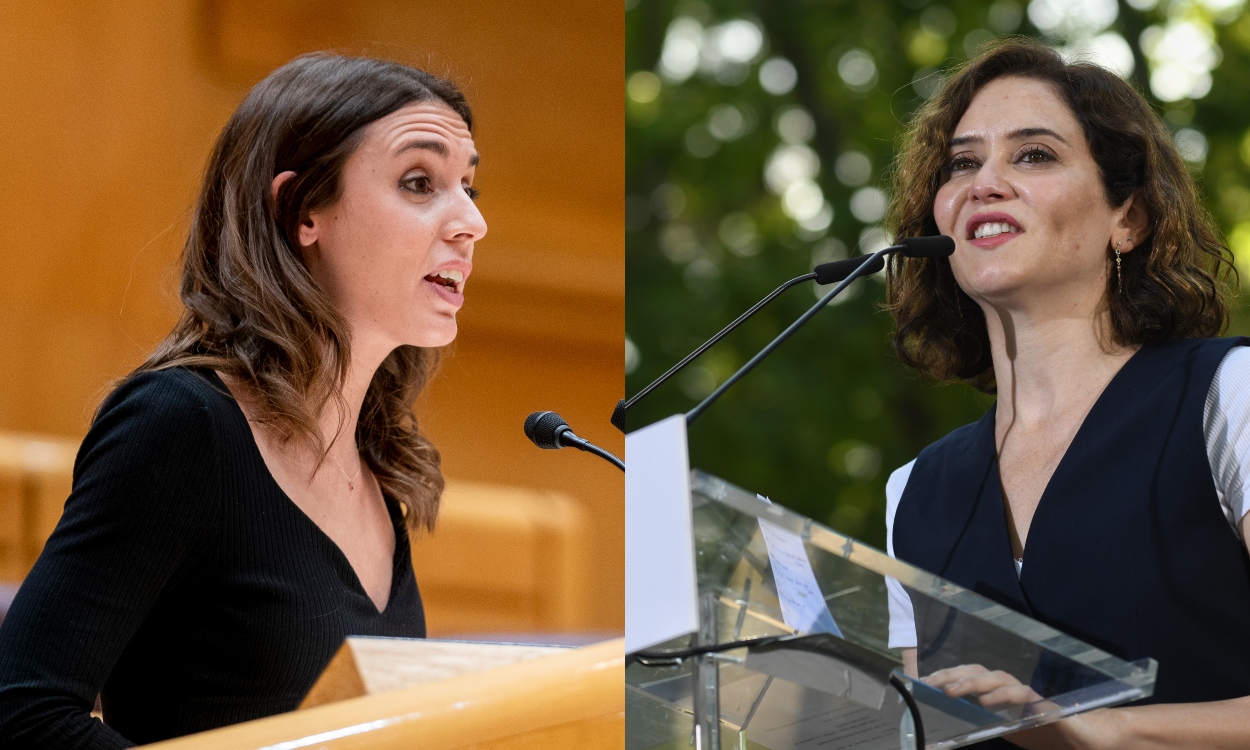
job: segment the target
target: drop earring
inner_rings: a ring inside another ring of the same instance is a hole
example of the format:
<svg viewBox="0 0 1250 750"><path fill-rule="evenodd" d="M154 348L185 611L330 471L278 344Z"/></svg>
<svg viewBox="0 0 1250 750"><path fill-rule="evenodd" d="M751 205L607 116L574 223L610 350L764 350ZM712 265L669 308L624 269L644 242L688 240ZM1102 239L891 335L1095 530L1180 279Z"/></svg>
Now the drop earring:
<svg viewBox="0 0 1250 750"><path fill-rule="evenodd" d="M1114 249L1116 267L1117 281L1117 292L1122 291L1123 286L1121 264L1121 252L1120 247L1127 240L1131 245L1132 238L1128 236L1125 240L1117 241L1116 245Z"/></svg>

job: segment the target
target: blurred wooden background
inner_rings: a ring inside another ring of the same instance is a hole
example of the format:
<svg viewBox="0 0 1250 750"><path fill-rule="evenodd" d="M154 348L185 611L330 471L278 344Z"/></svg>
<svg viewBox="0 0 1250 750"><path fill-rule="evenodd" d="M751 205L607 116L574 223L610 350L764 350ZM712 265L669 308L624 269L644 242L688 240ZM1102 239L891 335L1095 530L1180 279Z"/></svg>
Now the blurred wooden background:
<svg viewBox="0 0 1250 750"><path fill-rule="evenodd" d="M479 244L454 353L420 406L423 424L441 450L452 485L465 488L444 536L417 542L417 577L423 581L423 565L457 569L519 544L537 561L525 574L537 585L559 581L560 618L534 621L561 630L620 632L623 628L623 479L620 472L585 453L540 451L525 440L520 425L530 410L557 409L582 435L617 453L624 438L607 423L611 408L623 392L624 289L623 192L623 14L619 5L568 0L491 0L474 3L367 0L71 0L31 3L0 1L0 131L4 144L0 203L0 430L80 439L111 381L127 373L166 332L176 317L178 259L191 205L214 137L250 86L297 53L322 49L392 58L453 77L465 89L477 118L478 179L489 235ZM42 540L25 538L49 520L20 517L34 486L13 472L0 485L0 556L17 555L0 575L20 575L20 559ZM431 632L499 631L524 620L471 618L439 620L436 591L430 590ZM555 524L568 531L563 574L543 574L542 530ZM494 536L471 524L512 503L520 537ZM466 606L507 607L507 598L484 591Z"/></svg>

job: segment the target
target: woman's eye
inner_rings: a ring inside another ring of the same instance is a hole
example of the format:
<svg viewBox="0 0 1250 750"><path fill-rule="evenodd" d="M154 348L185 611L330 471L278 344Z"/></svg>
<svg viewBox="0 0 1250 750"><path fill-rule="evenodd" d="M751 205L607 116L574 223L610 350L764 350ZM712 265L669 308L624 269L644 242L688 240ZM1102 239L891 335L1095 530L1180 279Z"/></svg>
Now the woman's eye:
<svg viewBox="0 0 1250 750"><path fill-rule="evenodd" d="M401 186L413 192L424 195L433 192L431 181L428 176L421 175L407 178L401 183Z"/></svg>
<svg viewBox="0 0 1250 750"><path fill-rule="evenodd" d="M480 195L480 190L472 186L464 186L464 190L471 200L477 200Z"/></svg>
<svg viewBox="0 0 1250 750"><path fill-rule="evenodd" d="M1054 156L1049 152L1039 147L1035 147L1026 151L1020 155L1019 161L1028 164L1037 164L1049 162L1054 160Z"/></svg>
<svg viewBox="0 0 1250 750"><path fill-rule="evenodd" d="M947 166L948 173L955 173L975 168L977 165L973 159L967 156L956 156L950 160Z"/></svg>

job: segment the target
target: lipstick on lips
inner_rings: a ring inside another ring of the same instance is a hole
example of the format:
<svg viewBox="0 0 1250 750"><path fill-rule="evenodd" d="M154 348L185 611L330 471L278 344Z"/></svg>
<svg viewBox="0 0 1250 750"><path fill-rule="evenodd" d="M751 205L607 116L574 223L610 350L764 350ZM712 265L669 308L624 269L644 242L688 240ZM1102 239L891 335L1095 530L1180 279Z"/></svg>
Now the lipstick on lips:
<svg viewBox="0 0 1250 750"><path fill-rule="evenodd" d="M1002 212L977 213L969 219L966 225L966 239L974 246L986 249L996 247L1009 241L1024 231L1017 220L1009 214Z"/></svg>

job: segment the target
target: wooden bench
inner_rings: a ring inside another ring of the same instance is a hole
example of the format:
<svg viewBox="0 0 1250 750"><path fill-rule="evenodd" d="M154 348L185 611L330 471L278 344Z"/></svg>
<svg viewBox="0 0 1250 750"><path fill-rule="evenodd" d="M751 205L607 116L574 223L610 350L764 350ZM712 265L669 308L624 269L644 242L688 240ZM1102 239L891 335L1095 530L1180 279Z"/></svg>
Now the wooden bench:
<svg viewBox="0 0 1250 750"><path fill-rule="evenodd" d="M18 583L26 576L59 518L72 485L72 469L79 441L59 437L0 431L0 582Z"/></svg>

